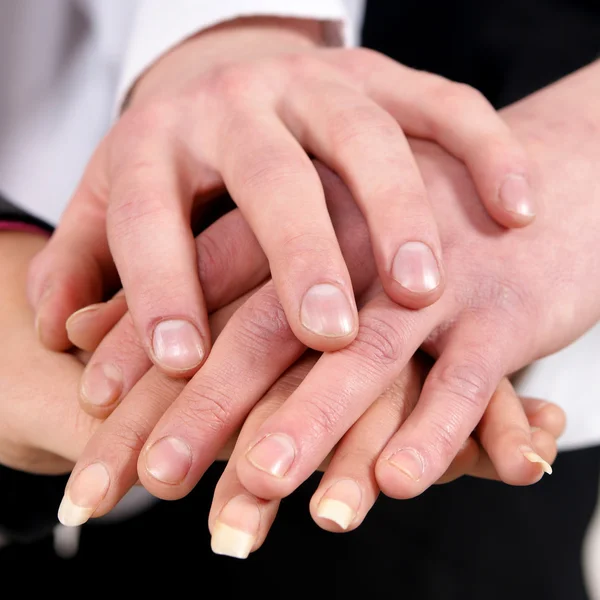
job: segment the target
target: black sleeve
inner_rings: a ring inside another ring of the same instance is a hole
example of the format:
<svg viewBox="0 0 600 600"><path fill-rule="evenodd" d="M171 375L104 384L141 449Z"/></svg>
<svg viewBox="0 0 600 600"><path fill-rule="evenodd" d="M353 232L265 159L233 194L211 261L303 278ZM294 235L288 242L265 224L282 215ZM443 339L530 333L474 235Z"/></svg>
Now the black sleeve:
<svg viewBox="0 0 600 600"><path fill-rule="evenodd" d="M31 215L8 200L0 194L0 221L17 221L35 225L49 232L52 232L52 227L46 222Z"/></svg>
<svg viewBox="0 0 600 600"><path fill-rule="evenodd" d="M57 510L69 475L56 476L36 475L19 471L0 465L0 531L10 539L21 542L32 541L48 535L57 522ZM35 225L49 232L53 229L46 223L30 215L4 198L0 195L0 221L16 221Z"/></svg>

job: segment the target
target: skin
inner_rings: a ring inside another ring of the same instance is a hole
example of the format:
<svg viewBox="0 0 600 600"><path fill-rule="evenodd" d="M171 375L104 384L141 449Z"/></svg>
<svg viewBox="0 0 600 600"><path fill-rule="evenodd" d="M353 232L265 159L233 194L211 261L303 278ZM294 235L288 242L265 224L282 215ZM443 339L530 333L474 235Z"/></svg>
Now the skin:
<svg viewBox="0 0 600 600"><path fill-rule="evenodd" d="M35 473L56 474L69 471L96 430L101 427L101 421L89 416L73 400L84 363L105 329L123 314L126 307L118 302L99 306L94 320L75 329L75 340L86 350L71 354L50 352L39 343L33 325L33 315L25 297L25 273L31 258L46 242L45 237L21 233L0 233L0 275L6 283L0 290L0 300L4 309L0 317L0 331L6 343L0 348L0 383L2 392L0 406L0 462L6 466ZM319 468L325 472L323 481L310 506L317 523L328 530L337 531L353 529L361 523L379 493L371 473L373 459L399 421L410 411L417 397L426 363L421 360L414 362L374 406L374 410L359 421L343 442ZM467 474L478 477L501 478L491 457L505 449L510 441L510 432L521 426L539 428L531 434L534 445L550 463L556 457L556 439L564 429L564 412L555 405L535 399L519 399L506 388L498 391L498 411L489 410L476 436L469 440L442 482ZM210 520L215 551L239 555L239 546L231 545L231 535L223 536L223 531L239 525L244 511L233 516L225 506L240 495L240 484L235 475L235 461L230 461L216 490ZM330 516L325 518L319 508L322 495L330 492L331 481L355 477L364 490L364 497L351 523L342 528ZM251 413L241 433L247 436L288 397L315 363L316 354L300 360L272 389ZM261 546L276 515L278 501L262 501L243 492L247 506L259 506L260 523L251 533L253 550ZM540 465L525 462L515 469L503 473L523 485L533 483L541 477ZM212 318L213 333L216 335L242 300L214 314ZM149 375L162 383L166 396L175 397L181 382L166 379L154 369ZM229 459L235 439L219 453L219 460Z"/></svg>
<svg viewBox="0 0 600 600"><path fill-rule="evenodd" d="M594 194L600 150L597 132L600 115L594 99L600 80L596 63L507 109L501 114L536 159L537 180L545 208L531 227L518 231L504 232L484 213L465 167L431 144L417 143L413 146L439 220L447 266L452 275L445 294L435 305L417 312L400 308L383 293L374 262L369 258L367 226L342 180L320 168L332 218L359 294L361 325L358 337L349 347L335 353L325 353L287 401L261 424L237 455L236 474L246 490L260 498L279 499L290 493L316 469L348 430L400 374L418 348L423 347L437 359L425 381L417 406L381 452L374 471L379 489L395 498L409 498L422 492L442 476L483 415L493 393L504 376L569 343L598 320L599 267L596 257L600 216ZM107 511L137 477L156 495L173 500L184 495L195 485L227 439L240 427L249 411L302 352L284 318L284 313L271 284L266 285L236 312L223 331L202 370L190 380L176 400L158 410L140 425L135 419L110 419L111 425L88 446L72 477L96 460L106 465L111 481L98 508ZM273 440L275 435L294 446L293 465L285 472L272 474L258 467L252 451L260 440ZM138 415L153 383L141 379L114 414L124 417L131 408ZM115 439L135 440L133 452L113 451ZM144 353L134 342L126 348L134 366ZM213 229L211 235L226 240L225 230ZM160 474L156 462L169 467Z"/></svg>
<svg viewBox="0 0 600 600"><path fill-rule="evenodd" d="M487 211L507 228L529 225L536 211L528 181L530 168L525 151L486 100L476 90L398 64L372 51L322 49L320 25L302 20L244 19L203 32L172 50L147 72L133 91L126 110L97 149L51 243L35 262L29 284L29 297L35 307L41 339L51 348L63 349L69 346L63 323L75 310L104 299L113 290L118 276L124 288L136 332L150 360L171 376L190 377L206 359L210 346L205 295L196 275L191 218L226 186L267 255L276 290L294 334L305 346L331 352L348 345L359 332L354 290L327 208L320 180L309 156L316 156L344 179L367 221L381 283L393 300L412 309L427 306L438 300L445 286L445 270L436 220L406 135L435 140L468 165ZM113 364L112 379L117 378L120 365Z"/></svg>

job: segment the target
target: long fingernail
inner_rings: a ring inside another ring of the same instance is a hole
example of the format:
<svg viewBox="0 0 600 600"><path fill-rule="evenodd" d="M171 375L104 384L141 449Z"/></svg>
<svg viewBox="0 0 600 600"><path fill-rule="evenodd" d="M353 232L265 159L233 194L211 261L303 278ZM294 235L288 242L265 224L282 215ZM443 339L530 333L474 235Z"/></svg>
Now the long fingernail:
<svg viewBox="0 0 600 600"><path fill-rule="evenodd" d="M84 468L68 486L58 511L58 519L64 526L78 526L88 521L106 494L110 483L110 477L106 467L97 461Z"/></svg>
<svg viewBox="0 0 600 600"><path fill-rule="evenodd" d="M246 496L241 495L230 500L222 510L214 525L211 540L211 548L214 553L242 559L247 558L256 542L259 530L261 514L257 503Z"/></svg>
<svg viewBox="0 0 600 600"><path fill-rule="evenodd" d="M393 278L405 288L410 291L416 293L427 293L437 288L440 283L441 278L438 263L431 249L425 244L421 242L414 241L406 243L399 248L393 261L391 274Z"/></svg>
<svg viewBox="0 0 600 600"><path fill-rule="evenodd" d="M84 372L81 382L80 394L85 401L93 405L101 407L110 405L117 401L121 394L123 385L122 375L120 369L113 364L109 363L100 363L88 367Z"/></svg>
<svg viewBox="0 0 600 600"><path fill-rule="evenodd" d="M303 326L314 333L325 337L343 337L348 335L354 330L354 312L346 295L341 289L331 284L317 284L307 291L302 302L300 315Z"/></svg>
<svg viewBox="0 0 600 600"><path fill-rule="evenodd" d="M499 200L504 209L521 217L532 218L536 215L535 205L531 196L531 189L525 177L521 175L513 174L506 177L499 191Z"/></svg>
<svg viewBox="0 0 600 600"><path fill-rule="evenodd" d="M408 448L399 450L388 459L389 463L398 469L412 480L417 481L423 476L425 466L423 458L417 451L411 448Z"/></svg>
<svg viewBox="0 0 600 600"><path fill-rule="evenodd" d="M161 482L172 485L181 483L187 475L192 463L192 453L190 447L186 442L179 438L168 436L160 439L156 442L147 450L145 458L145 464L147 472L154 478Z"/></svg>
<svg viewBox="0 0 600 600"><path fill-rule="evenodd" d="M293 441L288 436L281 434L272 434L265 437L249 450L246 457L255 467L276 477L281 478L285 476L292 464L295 458L295 447Z"/></svg>
<svg viewBox="0 0 600 600"><path fill-rule="evenodd" d="M319 503L316 516L333 521L343 529L347 530L356 517L359 509L362 497L362 493L360 488L354 480L347 479L339 481L332 485L325 493Z"/></svg>
<svg viewBox="0 0 600 600"><path fill-rule="evenodd" d="M528 449L522 449L521 451L526 459L532 463L540 464L545 474L552 474L553 471L551 465L540 456L532 450Z"/></svg>
<svg viewBox="0 0 600 600"><path fill-rule="evenodd" d="M155 327L153 337L153 351L157 361L161 365L170 369L181 371L192 369L200 364L204 356L202 340L198 331L192 323L184 320L167 320L161 322Z"/></svg>

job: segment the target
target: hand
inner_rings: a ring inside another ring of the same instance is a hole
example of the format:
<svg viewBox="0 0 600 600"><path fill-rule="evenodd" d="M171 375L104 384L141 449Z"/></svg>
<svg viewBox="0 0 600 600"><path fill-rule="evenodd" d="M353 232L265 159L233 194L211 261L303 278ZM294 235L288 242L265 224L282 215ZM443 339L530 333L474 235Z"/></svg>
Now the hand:
<svg viewBox="0 0 600 600"><path fill-rule="evenodd" d="M73 355L55 353L41 347L33 326L33 314L25 296L25 280L29 261L45 242L45 238L30 234L2 232L0 236L0 278L3 284L0 288L0 330L2 337L0 348L0 463L14 469L40 474L59 474L69 472L100 422L84 412L76 401L78 385L83 369L82 360Z"/></svg>
<svg viewBox="0 0 600 600"><path fill-rule="evenodd" d="M325 475L311 502L311 512L319 525L333 531L346 531L358 527L374 503L379 492L373 470L381 451L416 405L427 368L424 356L414 358L393 384L354 425L320 467ZM518 398L509 382L504 380L494 395L479 426L463 447L439 483L451 481L465 474L479 477L499 479L515 485L529 485L539 480L556 456L556 439L564 427L564 414L559 407L539 400ZM144 378L97 432L72 475L59 514L64 524L76 525L90 517L105 514L116 501L115 492L126 493L132 465L144 440L122 439L123 423L143 424L147 432L160 416L160 407L169 405L182 386L177 380L166 381L156 373L149 373ZM278 409L301 383L316 363L317 357L314 353L305 356L289 369L252 410L243 426L237 443L232 439L218 456L220 460L229 458L234 442L235 449L215 491L215 498L209 521L213 537L212 546L215 552L243 558L262 544L275 517L279 500L261 500L244 490L236 475L236 461L260 424ZM120 317L114 306L108 303L98 307L93 317L79 327L77 338L86 350L93 351L94 340ZM234 310L233 305L212 316L216 337ZM109 468L111 485L94 486L89 477L99 471L106 473ZM168 470L174 466L165 460L162 468ZM180 449L173 446L173 456Z"/></svg>
<svg viewBox="0 0 600 600"><path fill-rule="evenodd" d="M314 154L341 176L351 190L368 223L380 279L389 296L406 307L419 308L438 300L444 286L441 246L436 224L421 177L404 134L435 140L468 165L487 210L503 225L519 227L532 221L535 210L528 182L530 166L523 150L491 106L474 89L407 68L367 50L333 50L317 48L314 24L291 20L247 19L204 32L172 51L147 72L134 91L128 107L96 151L55 235L34 264L29 287L42 341L56 350L69 346L63 325L71 312L104 298L120 276L137 333L149 358L169 375L190 376L206 358L210 342L206 306L197 276L190 215L225 185L256 235L269 260L275 287L292 330L302 343L318 350L335 350L347 345L357 335L358 323L351 281L327 210L321 185L307 153Z"/></svg>
<svg viewBox="0 0 600 600"><path fill-rule="evenodd" d="M399 308L380 293L375 268L368 251L366 227L341 181L322 170L341 247L354 275L353 286L366 302L361 311L361 334L347 349L324 355L287 402L261 426L237 466L237 474L247 490L263 498L280 498L290 493L315 470L347 430L400 373L420 345L438 358L426 381L419 404L379 458L375 471L379 487L388 495L404 499L420 493L440 478L482 416L490 397L503 376L571 342L599 319L600 265L595 261L600 216L593 192L600 149L587 120L560 120L563 109L577 115L582 97L589 113L596 105L587 102L595 65L503 112L504 116L536 155L546 210L531 228L503 233L479 210L476 194L463 167L439 150L422 143L417 152L432 200L443 222L442 235L451 281L441 301L417 313ZM136 441L134 457L141 448L139 441L148 438L136 470L133 457L120 461L98 446L89 448L88 463L94 456L106 463L117 486L106 494L108 504L121 494L118 486L138 477L152 493L171 500L183 496L193 487L250 410L276 380L304 351L289 329L272 286L266 285L232 317L203 367L168 408L150 435L155 421L113 423L112 437ZM286 465L281 455L259 470L255 447L260 440L275 442L275 450L288 450ZM578 166L575 174L566 178L562 168L567 161ZM129 404L146 402L146 396L133 389ZM228 235L217 224L212 233L222 240ZM564 215L565 198L578 197ZM136 349L131 344L127 354L135 363ZM170 466L162 474L156 465Z"/></svg>
<svg viewBox="0 0 600 600"><path fill-rule="evenodd" d="M324 475L310 502L311 513L318 526L333 532L351 531L359 526L375 503L380 491L375 478L374 467L388 440L393 436L417 403L424 375L422 355L412 360L399 378L362 416L344 436L328 459ZM564 412L555 405L529 398L519 399L507 379L503 381L493 397L480 424L467 441L438 483L446 483L464 475L501 480L514 485L527 485L537 482L545 472L551 472L549 464L533 451L524 456L522 447L535 448L550 464L556 456L556 439L564 428ZM209 518L213 552L243 559L262 545L276 516L281 501L260 499L246 491L236 474L236 464L263 421L284 403L315 363L315 356L307 356L297 363L273 387L251 412L243 427L234 452L217 485Z"/></svg>

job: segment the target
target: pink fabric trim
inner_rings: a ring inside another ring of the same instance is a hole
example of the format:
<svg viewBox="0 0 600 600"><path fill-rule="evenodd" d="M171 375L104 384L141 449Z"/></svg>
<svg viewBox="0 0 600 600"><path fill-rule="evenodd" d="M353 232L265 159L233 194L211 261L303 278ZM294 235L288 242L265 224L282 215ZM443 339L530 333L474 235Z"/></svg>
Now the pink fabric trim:
<svg viewBox="0 0 600 600"><path fill-rule="evenodd" d="M0 220L0 231L15 231L31 233L42 234L49 236L50 234L45 230L39 226L19 221L4 221Z"/></svg>

